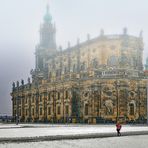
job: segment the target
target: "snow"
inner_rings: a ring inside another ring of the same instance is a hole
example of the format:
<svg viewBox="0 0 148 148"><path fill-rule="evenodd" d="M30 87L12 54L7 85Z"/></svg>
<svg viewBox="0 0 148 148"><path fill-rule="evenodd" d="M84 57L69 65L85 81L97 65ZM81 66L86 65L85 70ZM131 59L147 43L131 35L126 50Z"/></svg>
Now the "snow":
<svg viewBox="0 0 148 148"><path fill-rule="evenodd" d="M20 137L18 138L25 137L31 137L46 136L65 135L70 135L87 134L106 133L116 133L116 130L115 125L78 125L74 124L68 125L64 125L40 124L22 124L18 125L12 124L4 124L6 125L0 124L0 138L14 138ZM146 126L135 126L123 125L122 128L121 132L138 131L148 131L148 127Z"/></svg>
<svg viewBox="0 0 148 148"><path fill-rule="evenodd" d="M41 142L23 143L10 143L0 144L0 148L36 148L72 148L147 148L148 142L148 137L147 135L145 136L128 136L122 137L104 138L91 139L77 140L69 140L57 141Z"/></svg>
<svg viewBox="0 0 148 148"><path fill-rule="evenodd" d="M17 125L13 124L1 124L0 122L0 139L3 138L11 138L32 137L46 136L67 135L74 135L102 133L116 133L116 129L115 125L91 125L71 124L67 124L63 125L57 124L21 124ZM142 135L138 136L127 136L115 137L105 138L89 139L69 140L47 141L41 142L11 143L12 142L6 143L0 143L0 148L31 148L38 148L36 147L43 148L95 148L133 148L131 147L138 148L147 148L148 142L148 135ZM148 131L148 126L130 125L122 125L122 131L120 132L142 131Z"/></svg>

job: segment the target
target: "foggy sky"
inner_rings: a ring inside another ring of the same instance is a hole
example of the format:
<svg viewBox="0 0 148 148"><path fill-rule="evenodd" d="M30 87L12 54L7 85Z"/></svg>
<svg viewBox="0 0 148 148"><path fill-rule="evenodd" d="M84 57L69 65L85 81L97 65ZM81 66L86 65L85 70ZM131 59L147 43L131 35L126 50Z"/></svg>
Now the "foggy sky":
<svg viewBox="0 0 148 148"><path fill-rule="evenodd" d="M144 59L148 54L148 10L147 8L148 4L148 0L50 0L50 11L54 20L52 21L56 23L57 33L57 45L61 45L65 48L67 46L67 42L70 41L73 46L76 42L77 38L80 38L80 41L86 41L86 34L89 33L92 38L98 36L100 32L100 29L104 28L105 34L122 34L124 26L128 28L128 33L131 35L139 36L140 31L143 30L144 34L143 33L145 47L144 54ZM11 89L11 85L13 81L21 80L22 78L26 81L31 69L34 68L34 57L35 45L38 44L39 36L39 27L42 22L45 11L46 5L48 0L0 0L0 114L5 114L3 113L11 114L11 99L10 95Z"/></svg>

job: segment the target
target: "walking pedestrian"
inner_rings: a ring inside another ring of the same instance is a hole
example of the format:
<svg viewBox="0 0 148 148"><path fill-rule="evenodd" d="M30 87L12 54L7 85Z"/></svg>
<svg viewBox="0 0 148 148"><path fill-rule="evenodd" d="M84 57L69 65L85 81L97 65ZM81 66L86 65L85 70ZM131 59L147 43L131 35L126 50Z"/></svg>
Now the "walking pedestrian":
<svg viewBox="0 0 148 148"><path fill-rule="evenodd" d="M121 127L122 127L120 123L119 122L116 124L117 136L121 136L121 131L120 133Z"/></svg>

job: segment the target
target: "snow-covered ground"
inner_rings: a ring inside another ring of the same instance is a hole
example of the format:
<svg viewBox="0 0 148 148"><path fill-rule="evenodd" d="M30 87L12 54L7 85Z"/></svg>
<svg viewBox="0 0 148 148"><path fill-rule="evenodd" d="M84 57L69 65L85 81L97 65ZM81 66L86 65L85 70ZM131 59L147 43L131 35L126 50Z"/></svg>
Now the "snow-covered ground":
<svg viewBox="0 0 148 148"><path fill-rule="evenodd" d="M41 142L23 143L10 143L0 144L0 148L147 148L148 146L148 137L147 135L145 136L128 136L122 137L104 138L91 139L77 140L69 140L57 141Z"/></svg>
<svg viewBox="0 0 148 148"><path fill-rule="evenodd" d="M25 137L32 137L47 136L66 135L74 135L87 134L106 133L116 133L116 130L115 125L76 125L70 124L72 125L61 125L43 124L22 124L18 125L12 124L0 124L0 138L9 138L20 137L18 138ZM134 126L124 125L123 124L121 132L139 131L148 131L148 126Z"/></svg>

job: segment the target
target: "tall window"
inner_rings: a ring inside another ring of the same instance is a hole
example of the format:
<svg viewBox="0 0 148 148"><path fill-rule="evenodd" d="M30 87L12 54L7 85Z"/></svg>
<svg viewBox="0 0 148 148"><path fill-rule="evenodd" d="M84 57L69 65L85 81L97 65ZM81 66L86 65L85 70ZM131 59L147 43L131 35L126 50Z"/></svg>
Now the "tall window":
<svg viewBox="0 0 148 148"><path fill-rule="evenodd" d="M69 113L69 106L67 104L66 109L66 115L70 114Z"/></svg>
<svg viewBox="0 0 148 148"><path fill-rule="evenodd" d="M40 115L42 115L42 108L40 108Z"/></svg>
<svg viewBox="0 0 148 148"><path fill-rule="evenodd" d="M48 115L51 115L51 107L48 107Z"/></svg>
<svg viewBox="0 0 148 148"><path fill-rule="evenodd" d="M84 61L81 65L81 69L82 71L86 70L86 63Z"/></svg>
<svg viewBox="0 0 148 148"><path fill-rule="evenodd" d="M16 100L14 98L14 105L16 105Z"/></svg>
<svg viewBox="0 0 148 148"><path fill-rule="evenodd" d="M88 115L88 104L85 104L85 115Z"/></svg>
<svg viewBox="0 0 148 148"><path fill-rule="evenodd" d="M34 117L34 108L32 108L32 114Z"/></svg>
<svg viewBox="0 0 148 148"><path fill-rule="evenodd" d="M66 100L68 97L68 91L66 89L65 94Z"/></svg>
<svg viewBox="0 0 148 148"><path fill-rule="evenodd" d="M28 114L28 109L26 109L26 117Z"/></svg>
<svg viewBox="0 0 148 148"><path fill-rule="evenodd" d="M27 96L25 99L25 103L27 104Z"/></svg>
<svg viewBox="0 0 148 148"><path fill-rule="evenodd" d="M134 115L134 104L132 102L130 105L130 115Z"/></svg>
<svg viewBox="0 0 148 148"><path fill-rule="evenodd" d="M50 93L48 95L48 100L50 101L51 100Z"/></svg>
<svg viewBox="0 0 148 148"><path fill-rule="evenodd" d="M19 116L21 116L21 108L19 111Z"/></svg>
<svg viewBox="0 0 148 148"><path fill-rule="evenodd" d="M56 77L58 77L58 70L56 70Z"/></svg>
<svg viewBox="0 0 148 148"><path fill-rule="evenodd" d="M40 102L42 102L42 95L40 95Z"/></svg>
<svg viewBox="0 0 148 148"><path fill-rule="evenodd" d="M64 74L68 73L67 72L67 67L65 67L64 70Z"/></svg>
<svg viewBox="0 0 148 148"><path fill-rule="evenodd" d="M61 112L61 108L62 107L58 106L58 110L57 113L60 114Z"/></svg>
<svg viewBox="0 0 148 148"><path fill-rule="evenodd" d="M60 100L60 92L58 92L58 100Z"/></svg>
<svg viewBox="0 0 148 148"><path fill-rule="evenodd" d="M92 62L92 64L93 68L97 68L98 64L97 59L93 59Z"/></svg>
<svg viewBox="0 0 148 148"><path fill-rule="evenodd" d="M32 103L34 103L34 95L32 98Z"/></svg>
<svg viewBox="0 0 148 148"><path fill-rule="evenodd" d="M49 78L50 80L52 76L52 72L49 72Z"/></svg>
<svg viewBox="0 0 148 148"><path fill-rule="evenodd" d="M74 63L73 68L73 72L76 72L76 65Z"/></svg>

